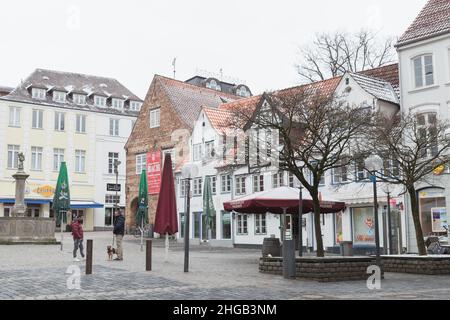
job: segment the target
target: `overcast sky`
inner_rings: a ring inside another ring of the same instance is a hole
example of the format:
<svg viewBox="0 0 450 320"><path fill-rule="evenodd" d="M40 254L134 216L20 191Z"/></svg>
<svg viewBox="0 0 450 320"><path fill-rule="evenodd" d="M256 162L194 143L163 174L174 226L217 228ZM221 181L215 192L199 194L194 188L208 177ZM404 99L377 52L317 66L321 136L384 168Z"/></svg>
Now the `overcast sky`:
<svg viewBox="0 0 450 320"><path fill-rule="evenodd" d="M0 85L15 86L36 68L42 68L91 74L116 78L135 93L144 98L154 74L173 76L172 58L177 57L177 79L185 80L194 75L199 68L216 74L222 68L224 76L240 79L250 87L254 94L267 90L284 88L298 84L299 80L294 67L298 46L308 41L317 32L338 30L357 31L363 27L379 30L381 35L401 36L428 0L278 0L221 0L163 0L157 1L129 0L125 1L113 0L16 0L2 1L0 11Z"/></svg>

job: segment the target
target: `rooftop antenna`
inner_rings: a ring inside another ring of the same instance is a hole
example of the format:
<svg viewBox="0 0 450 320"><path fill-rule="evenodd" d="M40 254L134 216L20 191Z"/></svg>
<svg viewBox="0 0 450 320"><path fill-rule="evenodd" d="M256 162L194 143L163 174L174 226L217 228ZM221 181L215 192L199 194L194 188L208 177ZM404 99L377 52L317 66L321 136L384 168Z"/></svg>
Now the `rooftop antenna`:
<svg viewBox="0 0 450 320"><path fill-rule="evenodd" d="M172 62L173 70L174 77L172 78L176 79L176 61L177 57L175 57Z"/></svg>

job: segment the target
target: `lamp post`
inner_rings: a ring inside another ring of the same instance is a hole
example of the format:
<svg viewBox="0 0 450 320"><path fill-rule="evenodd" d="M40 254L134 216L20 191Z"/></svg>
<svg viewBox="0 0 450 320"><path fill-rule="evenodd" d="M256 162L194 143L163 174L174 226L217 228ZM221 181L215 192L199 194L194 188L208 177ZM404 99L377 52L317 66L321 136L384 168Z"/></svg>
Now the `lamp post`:
<svg viewBox="0 0 450 320"><path fill-rule="evenodd" d="M116 191L115 202L113 213L113 216L112 219L114 223L114 218L117 211L115 210L118 210L119 203L118 198L118 167L121 163L122 162L116 159L113 164L114 168L114 172L116 177L116 181L115 190ZM114 247L114 234L113 236L113 240L112 244Z"/></svg>
<svg viewBox="0 0 450 320"><path fill-rule="evenodd" d="M182 177L187 181L186 190L186 206L185 211L184 242L184 272L189 272L189 254L190 218L190 189L191 181L198 173L198 167L193 164L186 164L182 169Z"/></svg>
<svg viewBox="0 0 450 320"><path fill-rule="evenodd" d="M377 186L376 171L381 167L380 163L381 159L377 157L373 157L367 164L367 168L370 174L370 179L373 184L373 208L375 224L375 235L376 257L376 264L381 270L382 266L381 264L380 249L379 232L378 209L377 190Z"/></svg>
<svg viewBox="0 0 450 320"><path fill-rule="evenodd" d="M392 230L391 211L391 203L390 205L391 197L391 192L388 184L387 183L383 189L387 196L387 235L388 239L387 242L389 250L388 254L392 254L393 253L392 236ZM386 224L384 224L383 229L384 230L385 230Z"/></svg>
<svg viewBox="0 0 450 320"><path fill-rule="evenodd" d="M299 191L299 220L298 224L299 244L299 257L302 257L303 239L303 217L302 219L303 212L303 208L302 201L303 203L302 194L302 186L300 182Z"/></svg>

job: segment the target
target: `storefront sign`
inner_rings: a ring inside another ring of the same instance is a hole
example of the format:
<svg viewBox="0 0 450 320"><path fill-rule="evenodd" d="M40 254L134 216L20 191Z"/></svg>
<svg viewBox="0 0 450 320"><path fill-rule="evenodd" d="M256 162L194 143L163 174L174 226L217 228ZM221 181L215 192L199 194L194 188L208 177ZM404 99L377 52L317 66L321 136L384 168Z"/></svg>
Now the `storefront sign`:
<svg viewBox="0 0 450 320"><path fill-rule="evenodd" d="M33 192L38 194L44 197L51 197L53 196L55 192L55 188L49 185L45 185L40 187L39 187L33 190Z"/></svg>
<svg viewBox="0 0 450 320"><path fill-rule="evenodd" d="M445 165L442 164L442 165L437 166L433 171L434 174L437 175L441 175L445 170Z"/></svg>
<svg viewBox="0 0 450 320"><path fill-rule="evenodd" d="M148 190L149 194L153 195L155 194L159 194L161 179L161 155L160 151L153 151L147 154L147 170Z"/></svg>
<svg viewBox="0 0 450 320"><path fill-rule="evenodd" d="M115 191L120 192L121 190L121 185L119 184L107 184L107 191Z"/></svg>
<svg viewBox="0 0 450 320"><path fill-rule="evenodd" d="M447 219L446 208L444 207L439 207L437 208L431 208L432 229L432 232L446 232L446 230L443 226L447 226Z"/></svg>

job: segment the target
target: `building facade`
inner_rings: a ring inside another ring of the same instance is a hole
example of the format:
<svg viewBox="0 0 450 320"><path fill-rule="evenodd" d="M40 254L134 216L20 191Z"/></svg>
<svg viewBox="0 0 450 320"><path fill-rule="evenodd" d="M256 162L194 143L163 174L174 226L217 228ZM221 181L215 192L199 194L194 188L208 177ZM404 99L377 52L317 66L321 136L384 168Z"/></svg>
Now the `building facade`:
<svg viewBox="0 0 450 320"><path fill-rule="evenodd" d="M430 124L436 117L444 121L450 120L450 2L446 0L430 0L407 30L400 38L397 45L400 69L402 108L403 112L411 112L417 115L418 119L425 125ZM445 218L450 204L450 172L448 168L443 172L429 177L427 183L418 184L420 218L424 237L432 233L439 233L445 230L433 224L433 220L437 217ZM412 252L418 252L413 223L410 207L408 202L407 226L408 234L407 243Z"/></svg>
<svg viewBox="0 0 450 320"><path fill-rule="evenodd" d="M9 216L14 202L14 185L12 176L17 168L17 156L22 151L25 155L25 171L31 175L27 180L26 199L29 216L40 217L49 217L53 215L51 204L61 162L66 161L68 169L71 197L71 206L73 213L84 216L86 230L102 229L112 225L112 210L116 202L124 208L125 160L124 145L131 131L143 101L114 79L65 72L37 69L22 83L10 93L0 98L0 171L0 216ZM117 186L113 163L115 159L123 162L118 168L118 181Z"/></svg>

